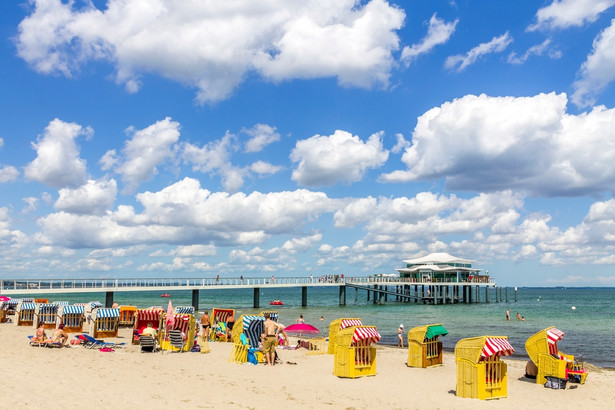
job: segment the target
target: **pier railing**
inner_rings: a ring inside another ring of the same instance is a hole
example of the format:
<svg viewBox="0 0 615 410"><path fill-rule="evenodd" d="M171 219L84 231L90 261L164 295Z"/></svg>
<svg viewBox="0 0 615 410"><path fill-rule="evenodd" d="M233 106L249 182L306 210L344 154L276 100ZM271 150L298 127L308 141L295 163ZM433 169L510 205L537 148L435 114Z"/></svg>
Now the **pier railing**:
<svg viewBox="0 0 615 410"><path fill-rule="evenodd" d="M268 277L224 278L143 278L111 279L52 279L40 280L26 279L0 280L0 291L18 291L31 292L45 290L57 292L63 290L72 291L85 290L90 291L98 289L103 290L113 289L117 290L160 289L189 289L213 287L230 287L234 288L243 286L252 288L256 287L325 286L347 284L367 285L388 284L393 285L414 284L419 285L472 284L491 285L496 283L492 279L480 278L475 278L471 281L459 282L454 280L434 279L430 281L409 278L372 276L362 277L345 277L337 276L309 277Z"/></svg>

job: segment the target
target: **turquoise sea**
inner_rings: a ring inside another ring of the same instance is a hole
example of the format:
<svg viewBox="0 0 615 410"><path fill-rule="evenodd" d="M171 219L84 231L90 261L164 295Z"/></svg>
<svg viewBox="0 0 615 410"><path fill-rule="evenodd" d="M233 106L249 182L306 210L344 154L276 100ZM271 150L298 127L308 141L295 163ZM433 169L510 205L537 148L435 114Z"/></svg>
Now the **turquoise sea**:
<svg viewBox="0 0 615 410"><path fill-rule="evenodd" d="M428 305L396 302L392 296L384 304L375 304L371 301L367 301L366 292L347 289L347 306L339 306L338 287L322 288L308 287L308 307L301 307L301 288L261 289L261 309L252 309L253 289L200 291L199 311L215 307L236 309L236 316L268 309L270 300L281 299L285 305L276 308L280 313L280 322L289 325L302 313L307 323L317 326L326 334L329 321L342 317L361 317L365 325L375 325L382 336L381 343L396 344L396 329L403 322L406 331L415 326L441 322L450 334L441 338L445 349L452 350L458 340L468 337L487 335L507 335L516 352L514 356L527 357L524 345L527 338L536 332L549 326L555 326L566 333L558 345L562 352L577 355L582 354L585 361L601 367L615 367L615 288L518 288L517 301L514 301L514 289L509 287L508 302L495 303L495 291L490 296L491 303L442 305ZM117 292L114 299L120 304L132 304L142 308L157 305L167 306L168 299L160 297L161 292ZM72 303L99 300L104 302L105 294L90 294L40 295L51 300L67 300ZM191 305L191 291L186 291L169 292L174 306ZM517 311L526 318L524 322L516 320ZM508 307L511 313L511 320L507 321L504 316ZM484 290L480 297L484 301ZM324 321L318 320L324 315Z"/></svg>

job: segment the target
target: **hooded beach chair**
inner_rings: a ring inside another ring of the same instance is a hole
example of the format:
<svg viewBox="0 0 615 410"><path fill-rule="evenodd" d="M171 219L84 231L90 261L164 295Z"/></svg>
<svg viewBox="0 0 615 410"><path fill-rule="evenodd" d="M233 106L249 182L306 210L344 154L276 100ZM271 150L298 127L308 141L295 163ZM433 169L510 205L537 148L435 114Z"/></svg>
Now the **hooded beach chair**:
<svg viewBox="0 0 615 410"><path fill-rule="evenodd" d="M118 336L119 319L119 308L96 308L91 312L92 320L90 323L90 335L95 338L116 337Z"/></svg>
<svg viewBox="0 0 615 410"><path fill-rule="evenodd" d="M121 327L133 327L135 320L135 314L137 310L137 306L119 306L119 324L117 324Z"/></svg>
<svg viewBox="0 0 615 410"><path fill-rule="evenodd" d="M137 309L135 316L135 320L133 329L133 333L132 344L139 344L140 335L150 322L153 328L159 332L160 320L164 312L162 307L153 307L155 308L141 309Z"/></svg>
<svg viewBox="0 0 615 410"><path fill-rule="evenodd" d="M456 394L459 397L484 399L495 399L507 397L507 365L499 358L512 354L514 350L506 336L483 336L463 339L456 344L455 353L457 373Z"/></svg>
<svg viewBox="0 0 615 410"><path fill-rule="evenodd" d="M68 333L79 333L83 332L83 325L85 320L84 307L83 305L67 305L59 307L56 321L57 325L64 324L64 331Z"/></svg>
<svg viewBox="0 0 615 410"><path fill-rule="evenodd" d="M362 322L360 318L340 318L332 321L329 326L329 343L327 352L330 354L334 354L335 350L335 346L337 338L337 334L342 330L348 327L355 326L361 326Z"/></svg>
<svg viewBox="0 0 615 410"><path fill-rule="evenodd" d="M233 333L233 348L229 357L229 360L240 364L248 362L248 353L251 352L256 355L256 352L260 341L261 335L264 331L264 316L258 315L241 315L236 322ZM262 360L262 353L257 356Z"/></svg>
<svg viewBox="0 0 615 410"><path fill-rule="evenodd" d="M52 329L56 328L57 319L58 305L52 304L38 304L35 310L33 324L33 328L35 329L39 327L41 323L43 324L45 329Z"/></svg>
<svg viewBox="0 0 615 410"><path fill-rule="evenodd" d="M439 336L443 336L448 334L447 330L440 324L432 324L430 325L420 326L412 328L408 333L408 357L407 366L423 368L442 364L442 343L438 341Z"/></svg>
<svg viewBox="0 0 615 410"><path fill-rule="evenodd" d="M588 374L588 370L583 368L582 364L577 362L574 356L566 354L558 350L557 343L564 337L564 332L552 326L538 332L526 340L525 347L527 352L531 360L537 367L538 371L536 379L536 383L545 385L548 376L563 379L569 379L580 382L583 385Z"/></svg>
<svg viewBox="0 0 615 410"><path fill-rule="evenodd" d="M213 308L210 317L211 324L210 337L212 341L226 342L227 340L226 323L229 317L233 316L234 318L235 313L235 309L229 309ZM223 328L223 331L220 329ZM217 322L215 321L217 318Z"/></svg>
<svg viewBox="0 0 615 410"><path fill-rule="evenodd" d="M17 305L15 311L15 315L13 321L15 325L20 326L32 326L34 321L34 316L36 307L36 303L32 302L26 302L20 301Z"/></svg>
<svg viewBox="0 0 615 410"><path fill-rule="evenodd" d="M377 331L375 326L351 326L337 332L334 357L334 374L339 377L350 378L354 378L366 376L372 376L376 374L376 350L372 344L378 342L381 337Z"/></svg>
<svg viewBox="0 0 615 410"><path fill-rule="evenodd" d="M168 329L165 325L166 319L166 312L163 312L160 319L159 326L160 331L158 333L158 343L162 350L172 351L176 350L175 346L171 344L170 335L172 330L177 330L186 337L186 342L183 346L183 351L190 351L194 345L194 341L196 333L196 320L193 314L173 314L173 323Z"/></svg>

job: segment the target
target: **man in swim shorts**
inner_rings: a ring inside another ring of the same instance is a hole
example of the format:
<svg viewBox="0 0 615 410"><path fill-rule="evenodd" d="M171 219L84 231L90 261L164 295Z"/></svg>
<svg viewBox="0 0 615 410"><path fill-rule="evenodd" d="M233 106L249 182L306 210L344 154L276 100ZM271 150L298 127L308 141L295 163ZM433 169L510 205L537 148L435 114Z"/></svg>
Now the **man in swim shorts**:
<svg viewBox="0 0 615 410"><path fill-rule="evenodd" d="M211 327L210 323L210 319L208 315L208 311L205 311L201 318L202 333L202 337L205 338L209 338L210 327Z"/></svg>
<svg viewBox="0 0 615 410"><path fill-rule="evenodd" d="M264 342L264 355L266 363L273 366L275 361L275 344L276 344L278 328L276 323L272 321L268 312L264 314L265 319L264 326L264 333L265 337Z"/></svg>

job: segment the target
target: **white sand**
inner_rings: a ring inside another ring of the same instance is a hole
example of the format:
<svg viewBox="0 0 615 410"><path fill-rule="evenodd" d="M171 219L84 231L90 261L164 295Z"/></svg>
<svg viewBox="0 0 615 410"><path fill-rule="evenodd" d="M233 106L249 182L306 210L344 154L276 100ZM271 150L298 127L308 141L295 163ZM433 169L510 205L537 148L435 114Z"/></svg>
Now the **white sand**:
<svg viewBox="0 0 615 410"><path fill-rule="evenodd" d="M376 376L353 379L339 378L333 374L334 355L307 355L305 350L278 350L284 364L273 367L235 364L227 361L232 348L232 343L210 343L211 353L139 353L139 346L129 345L131 329L121 329L119 338L106 341L127 341L127 348L110 353L79 347L55 349L28 346L26 336L33 333L33 329L0 323L0 362L3 370L2 407L7 409L42 408L46 409L97 408L127 409L144 408L152 409L175 408L187 409L204 408L288 409L329 408L363 409L369 408L392 409L453 409L552 408L556 409L579 408L613 408L615 401L615 372L592 367L586 383L562 390L547 389L523 377L525 361L505 360L508 365L508 398L487 401L455 397L456 369L454 356L446 352L443 366L426 369L407 368L407 349L383 347L377 350L377 372Z"/></svg>

